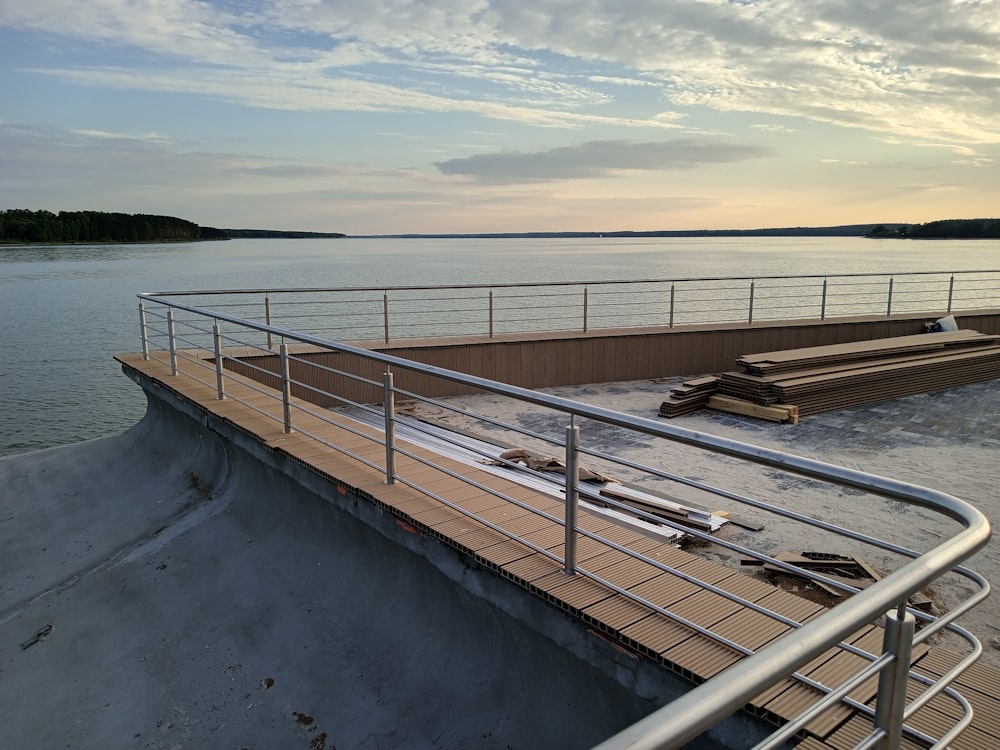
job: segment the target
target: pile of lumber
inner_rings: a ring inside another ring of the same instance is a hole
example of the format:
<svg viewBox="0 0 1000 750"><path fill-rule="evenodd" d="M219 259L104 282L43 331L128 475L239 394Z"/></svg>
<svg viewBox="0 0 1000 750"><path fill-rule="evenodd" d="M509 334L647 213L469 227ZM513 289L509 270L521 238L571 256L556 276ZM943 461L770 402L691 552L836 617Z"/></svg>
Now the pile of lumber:
<svg viewBox="0 0 1000 750"><path fill-rule="evenodd" d="M795 405L800 416L975 383L1000 377L1000 337L969 330L957 330L775 352L746 355L736 360L740 371L724 373L717 381L718 394L760 406Z"/></svg>
<svg viewBox="0 0 1000 750"><path fill-rule="evenodd" d="M659 416L672 418L693 412L707 405L712 395L717 392L718 377L708 376L684 382L680 385L671 389L667 398L661 404Z"/></svg>

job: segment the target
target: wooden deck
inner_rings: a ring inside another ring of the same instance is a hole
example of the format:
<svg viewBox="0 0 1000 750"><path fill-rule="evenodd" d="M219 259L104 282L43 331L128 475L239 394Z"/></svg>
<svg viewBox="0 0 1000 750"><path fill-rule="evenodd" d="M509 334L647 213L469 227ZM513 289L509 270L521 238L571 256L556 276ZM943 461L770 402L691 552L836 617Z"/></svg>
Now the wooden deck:
<svg viewBox="0 0 1000 750"><path fill-rule="evenodd" d="M211 368L198 374L211 387L184 376L172 377L163 352L146 361L138 353L116 356L123 366L167 389L329 480L340 494L352 492L393 513L402 529L418 534L429 535L579 619L582 627L638 659L651 659L696 682L707 680L741 659L741 654L581 575L566 576L557 562L399 482L387 486L383 473L355 458L337 452L299 432L283 432L281 400L262 386L227 372L227 399L218 401ZM577 565L627 591L749 649L756 650L791 630L786 625L588 537L578 537ZM565 530L559 525L446 473L443 468L561 518L562 502L510 480L410 444L406 449L442 468L429 467L407 456L397 455L396 474L503 529L561 556ZM711 562L580 508L579 527L796 621L804 622L824 611L822 607L730 568ZM957 750L979 750L993 745L1000 734L1000 670L976 664L959 678L957 687L975 708L974 724L951 746ZM380 433L351 421L351 431L295 409L293 421L297 428L380 466L385 463ZM847 750L870 731L870 720L844 704L811 723L802 750ZM793 716L820 697L819 691L789 678L761 694L747 709L777 724ZM802 674L833 687L859 668L862 658L835 648L803 667ZM910 725L936 736L950 727L958 709L952 700L939 697L918 712ZM917 647L914 670L932 677L942 676L958 657L941 648ZM853 637L853 644L875 653L881 650L882 630L867 626ZM851 695L862 703L873 703L877 686L873 679ZM904 739L904 748L920 748L921 744Z"/></svg>

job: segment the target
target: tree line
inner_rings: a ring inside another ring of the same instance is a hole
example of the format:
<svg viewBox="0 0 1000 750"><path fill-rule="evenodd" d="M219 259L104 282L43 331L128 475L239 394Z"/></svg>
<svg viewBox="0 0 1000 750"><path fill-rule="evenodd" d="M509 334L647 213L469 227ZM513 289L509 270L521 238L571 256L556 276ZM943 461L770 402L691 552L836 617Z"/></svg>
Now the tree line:
<svg viewBox="0 0 1000 750"><path fill-rule="evenodd" d="M1000 219L951 219L934 221L922 224L877 225L866 236L870 238L946 239L1000 239Z"/></svg>
<svg viewBox="0 0 1000 750"><path fill-rule="evenodd" d="M201 239L223 239L227 236L221 230L199 226L192 222L174 217L148 214L132 214L91 211L62 211L57 214L46 210L11 209L0 211L0 241L34 243L78 243L195 241Z"/></svg>

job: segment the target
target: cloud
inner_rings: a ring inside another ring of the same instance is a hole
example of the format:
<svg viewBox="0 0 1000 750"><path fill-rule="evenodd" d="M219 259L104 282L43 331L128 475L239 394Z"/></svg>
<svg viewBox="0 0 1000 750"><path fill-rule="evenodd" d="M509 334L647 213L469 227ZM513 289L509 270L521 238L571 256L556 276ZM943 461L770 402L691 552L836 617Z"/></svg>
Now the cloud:
<svg viewBox="0 0 1000 750"><path fill-rule="evenodd" d="M857 0L782 0L718 3L695 0L594 0L578 6L559 0L369 0L363 3L322 0L248 0L242 3L201 0L57 0L40 2L0 1L0 25L46 38L57 36L118 54L126 63L113 67L74 60L72 65L32 65L37 73L98 86L197 93L248 106L305 111L322 110L468 112L487 118L560 128L599 124L663 127L652 115L654 102L674 110L745 112L796 117L915 140L959 144L1000 143L1000 57L996 53L1000 15L991 1L911 0L902 6Z"/></svg>
<svg viewBox="0 0 1000 750"><path fill-rule="evenodd" d="M612 141L593 141L574 146L560 147L538 152L509 151L471 156L435 163L439 170L446 175L461 175L481 182L506 183L576 179L607 178L626 171L686 170L707 164L717 164L765 157L771 154L770 150L759 146L734 144L716 140L687 138L658 142Z"/></svg>
<svg viewBox="0 0 1000 750"><path fill-rule="evenodd" d="M101 139L106 140L119 140L132 141L141 143L160 144L166 144L171 142L171 139L163 135L153 132L139 135L133 134L116 133L112 132L96 130L77 129L68 131L69 132L87 138Z"/></svg>

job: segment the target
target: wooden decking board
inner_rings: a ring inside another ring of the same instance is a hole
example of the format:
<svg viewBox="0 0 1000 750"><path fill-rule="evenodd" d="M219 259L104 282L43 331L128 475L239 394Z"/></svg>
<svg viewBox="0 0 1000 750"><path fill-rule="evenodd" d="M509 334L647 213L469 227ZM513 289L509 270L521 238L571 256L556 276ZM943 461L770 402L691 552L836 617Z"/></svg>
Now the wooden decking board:
<svg viewBox="0 0 1000 750"><path fill-rule="evenodd" d="M647 547L640 543L636 545L634 549L659 564L673 568L679 569L690 562L691 554L678 549L667 543L658 542Z"/></svg>
<svg viewBox="0 0 1000 750"><path fill-rule="evenodd" d="M431 528L435 528L445 523L454 521L461 514L457 511L446 506L439 506L410 514L415 520Z"/></svg>
<svg viewBox="0 0 1000 750"><path fill-rule="evenodd" d="M502 541L508 541L504 535L488 527L483 527L478 529L474 528L466 533L459 534L454 537L454 541L461 546L474 552L478 552Z"/></svg>
<svg viewBox="0 0 1000 750"><path fill-rule="evenodd" d="M637 546L648 542L649 538L635 531L622 526L617 526L610 529L602 535L604 538L621 546L633 548L633 544Z"/></svg>
<svg viewBox="0 0 1000 750"><path fill-rule="evenodd" d="M410 482L420 487L422 491L430 495L437 496L441 491L445 491L454 487L454 479L445 475L437 474L435 479L435 474L424 474L423 478L415 477L404 470L396 469L395 476L400 477L404 477Z"/></svg>
<svg viewBox="0 0 1000 750"><path fill-rule="evenodd" d="M827 745L813 737L807 737L795 745L795 750L829 750Z"/></svg>
<svg viewBox="0 0 1000 750"><path fill-rule="evenodd" d="M531 584L538 579L560 571L563 566L558 562L539 553L535 553L506 565L506 570L515 576Z"/></svg>
<svg viewBox="0 0 1000 750"><path fill-rule="evenodd" d="M622 553L608 546L601 541L584 537L577 539L576 548L576 559L578 565L586 565L587 569L596 572L607 565L612 564L621 558ZM564 556L564 550L562 546L557 546L547 550L561 558Z"/></svg>
<svg viewBox="0 0 1000 750"><path fill-rule="evenodd" d="M489 493L467 485L461 485L438 493L439 497L448 502L459 503L466 509L478 515L489 509L506 506L508 502Z"/></svg>
<svg viewBox="0 0 1000 750"><path fill-rule="evenodd" d="M809 677L831 689L839 687L844 682L870 663L867 659L849 652L840 649L833 657L814 669L803 673ZM866 703L873 698L877 690L877 677L872 677L851 691L849 697L861 703Z"/></svg>
<svg viewBox="0 0 1000 750"><path fill-rule="evenodd" d="M565 543L565 529L561 526L555 526L549 524L537 530L524 534L523 538L527 541L539 547L547 550Z"/></svg>
<svg viewBox="0 0 1000 750"><path fill-rule="evenodd" d="M801 683L796 683L794 687L783 692L779 700L762 703L755 700L754 705L760 706L767 715L785 717L794 717L823 697L824 693ZM855 714L855 709L842 703L833 707L806 725L805 731L815 737L822 738L837 730L845 721Z"/></svg>
<svg viewBox="0 0 1000 750"><path fill-rule="evenodd" d="M691 555L687 562L677 566L678 569L688 575L710 584L715 585L727 579L734 574L734 570L713 562Z"/></svg>
<svg viewBox="0 0 1000 750"><path fill-rule="evenodd" d="M961 713L958 705L947 697L937 696L919 710L907 721L908 725L932 737L939 737L953 727ZM996 746L998 734L984 732L985 727L977 721L975 726L964 731L950 746L954 750L981 750ZM907 700L913 700L921 691L920 687L910 681L907 686Z"/></svg>
<svg viewBox="0 0 1000 750"><path fill-rule="evenodd" d="M669 573L665 574L636 585L630 589L630 593L648 601L654 602L662 608L669 610L678 602L689 596L704 590L698 585L677 577Z"/></svg>
<svg viewBox="0 0 1000 750"><path fill-rule="evenodd" d="M671 604L668 608L671 613L690 621L702 627L711 628L716 624L742 609L742 605L713 592L705 590L698 590L697 592L676 602Z"/></svg>
<svg viewBox="0 0 1000 750"><path fill-rule="evenodd" d="M872 732L872 719L866 716L856 715L846 721L832 733L823 739L826 744L832 750L852 750ZM904 736L901 743L901 750L926 750L926 746L908 737ZM979 750L986 750L986 748L979 748Z"/></svg>
<svg viewBox="0 0 1000 750"><path fill-rule="evenodd" d="M263 397L227 371L227 389L235 398L218 401L213 387L169 375L168 364L128 355L119 359L270 446L341 484L356 489L408 518L507 577L513 579L642 653L659 655L666 666L696 680L705 680L742 658L738 653L580 574L567 576L560 564L401 483L386 486L383 472L314 442L299 432L283 433L280 400ZM710 623L726 636L750 649L776 638L784 625L617 550L602 541L577 536L577 562L617 586L699 623ZM648 533L618 525L603 516L581 508L578 523L616 543L801 622L816 616L823 608L735 570L677 549ZM560 526L418 460L398 454L397 474L472 512L491 517L495 522L561 554L565 534ZM977 709L976 725L954 747L958 750L977 750L1000 732L1000 671L976 665L959 679L959 689ZM417 446L405 445L409 452L560 518L563 512L563 500ZM853 747L850 737L867 735L868 720L859 718L844 704L809 726L810 731L831 738L811 737L808 742L828 750ZM305 429L340 447L349 446L377 466L384 462L384 447L341 426L295 411L292 419ZM792 717L820 697L818 692L793 680L784 680L753 701L763 716ZM803 667L803 672L833 688L864 660L833 648ZM918 668L935 677L947 670L956 658L947 652L922 646L915 652ZM936 698L917 719L933 731L943 730L955 711ZM876 652L881 651L881 629L864 628L855 639ZM874 679L854 692L867 701L873 694ZM352 423L352 429L377 438L381 431ZM267 412L266 416L237 401L237 396Z"/></svg>
<svg viewBox="0 0 1000 750"><path fill-rule="evenodd" d="M536 587L552 596L556 597L566 605L581 611L612 595L610 590L586 577L579 575L570 576L560 571L552 573L533 582Z"/></svg>
<svg viewBox="0 0 1000 750"><path fill-rule="evenodd" d="M482 509L478 515L484 520L492 523L501 524L525 517L544 518L528 509L524 508L498 498L502 504L492 505L489 507Z"/></svg>
<svg viewBox="0 0 1000 750"><path fill-rule="evenodd" d="M870 353L896 352L921 348L941 348L948 345L975 344L979 342L987 343L996 337L967 329L961 329L957 331L909 335L904 337L893 337L835 344L742 355L738 358L738 362L753 363L796 363L812 360L825 360L835 357L847 358L859 355L866 356Z"/></svg>
<svg viewBox="0 0 1000 750"><path fill-rule="evenodd" d="M456 539L460 536L475 531L480 531L486 529L487 527L475 520L462 516L435 526L434 531L443 536L452 539Z"/></svg>
<svg viewBox="0 0 1000 750"><path fill-rule="evenodd" d="M771 591L755 602L760 605L775 613L796 621L803 624L826 610L823 606L779 589Z"/></svg>
<svg viewBox="0 0 1000 750"><path fill-rule="evenodd" d="M944 694L938 694L927 703L927 708L931 709L954 720L962 715L962 710L960 705L956 701ZM906 687L907 703L917 698L925 692L926 688L923 684L913 679L909 679Z"/></svg>
<svg viewBox="0 0 1000 750"><path fill-rule="evenodd" d="M993 700L1000 698L997 694L997 687L1000 683L1000 671L996 668L981 662L976 662L966 669L957 679L955 684L974 691ZM931 649L915 661L918 668L924 670L926 674L938 677L942 676L960 661L960 656L952 652L942 649ZM995 714L1000 717L1000 710Z"/></svg>
<svg viewBox="0 0 1000 750"><path fill-rule="evenodd" d="M713 585L746 600L755 602L775 592L774 586L765 582L734 570L734 575L724 578Z"/></svg>
<svg viewBox="0 0 1000 750"><path fill-rule="evenodd" d="M639 559L626 557L623 560L600 570L599 575L604 579L625 589L629 589L639 584L650 580L664 574L659 568Z"/></svg>
<svg viewBox="0 0 1000 750"><path fill-rule="evenodd" d="M650 614L648 607L619 594L612 596L584 609L584 614L589 617L604 624L610 631L622 631Z"/></svg>
<svg viewBox="0 0 1000 750"><path fill-rule="evenodd" d="M520 543L509 539L505 539L495 544L477 550L477 555L481 558L498 566L503 566L534 553L531 549Z"/></svg>
<svg viewBox="0 0 1000 750"><path fill-rule="evenodd" d="M739 661L743 656L728 647L711 640L704 636L695 635L690 638L665 651L661 652L662 656L675 665L694 674L698 674L704 679L709 679Z"/></svg>
<svg viewBox="0 0 1000 750"><path fill-rule="evenodd" d="M657 654L662 654L693 636L696 632L689 628L677 623L664 615L653 613L646 617L626 627L621 630L622 635L634 644ZM699 674L699 670L692 670L694 674Z"/></svg>
<svg viewBox="0 0 1000 750"><path fill-rule="evenodd" d="M528 538L531 542L537 543L533 537L534 533L544 530L552 531L552 523L543 517L531 513L503 521L497 524L513 535L522 538ZM558 529L559 539L564 539L565 535L562 533L562 529ZM542 544L538 546L547 546Z"/></svg>
<svg viewBox="0 0 1000 750"><path fill-rule="evenodd" d="M712 631L752 651L756 651L778 637L789 632L792 627L761 613L746 609L740 609L728 617L712 625Z"/></svg>
<svg viewBox="0 0 1000 750"><path fill-rule="evenodd" d="M949 746L950 750L992 750L997 747L998 741L997 735L982 731L974 724L965 730Z"/></svg>

